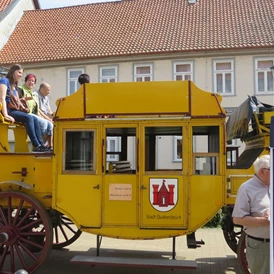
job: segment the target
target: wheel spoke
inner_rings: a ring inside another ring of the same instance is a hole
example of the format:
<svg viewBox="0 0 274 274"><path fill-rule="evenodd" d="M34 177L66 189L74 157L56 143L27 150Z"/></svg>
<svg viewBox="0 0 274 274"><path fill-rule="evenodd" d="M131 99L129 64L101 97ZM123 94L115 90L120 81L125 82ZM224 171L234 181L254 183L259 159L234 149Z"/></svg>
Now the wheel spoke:
<svg viewBox="0 0 274 274"><path fill-rule="evenodd" d="M22 207L24 202L23 199L20 199L20 202L16 212L16 214L13 220L13 223L11 224L15 225L17 222L19 215L20 211L21 213Z"/></svg>
<svg viewBox="0 0 274 274"><path fill-rule="evenodd" d="M28 209L25 213L24 211L24 216L19 222L18 224L17 222L17 227L20 227L22 224L26 222L30 215L32 211L33 209L34 211L33 207L32 209Z"/></svg>
<svg viewBox="0 0 274 274"><path fill-rule="evenodd" d="M31 232L26 232L20 233L20 236L41 236L45 237L46 235L46 233L42 231L43 232L35 232L29 231Z"/></svg>
<svg viewBox="0 0 274 274"><path fill-rule="evenodd" d="M39 224L41 224L41 219L36 219L38 220L33 221L28 224L24 226L19 229L21 231L31 228L32 228L38 225Z"/></svg>
<svg viewBox="0 0 274 274"><path fill-rule="evenodd" d="M11 220L12 216L12 208L11 199L13 198L9 197L8 198L8 224L11 224L12 222L12 218Z"/></svg>
<svg viewBox="0 0 274 274"><path fill-rule="evenodd" d="M18 245L15 246L16 252L19 258L24 269L27 269L27 266L22 253L19 248Z"/></svg>
<svg viewBox="0 0 274 274"><path fill-rule="evenodd" d="M19 241L19 243L18 243L20 246L24 251L28 256L29 254L29 258L30 257L35 261L39 260L38 259L35 255L35 254L32 253L23 243Z"/></svg>
<svg viewBox="0 0 274 274"><path fill-rule="evenodd" d="M55 227L54 230L55 239L55 243L57 243L58 245L59 241L59 236L58 231L58 227Z"/></svg>
<svg viewBox="0 0 274 274"><path fill-rule="evenodd" d="M76 234L77 230L76 231L72 229L73 228L69 225L75 225L72 223L65 223L65 222L61 220L61 223L65 226L74 234ZM62 226L63 225L60 225L60 229Z"/></svg>
<svg viewBox="0 0 274 274"><path fill-rule="evenodd" d="M49 212L50 217L51 217L54 228L53 233L54 231L54 239L53 248L56 249L60 249L69 245L78 239L82 233L72 221L66 216L55 210L51 209Z"/></svg>
<svg viewBox="0 0 274 274"><path fill-rule="evenodd" d="M73 225L74 223L66 216L62 215L61 218L61 222L67 222L65 223L69 224Z"/></svg>
<svg viewBox="0 0 274 274"><path fill-rule="evenodd" d="M7 225L8 223L6 218L2 209L2 207L0 207L0 213L1 219L4 225Z"/></svg>
<svg viewBox="0 0 274 274"><path fill-rule="evenodd" d="M37 248L41 250L42 248L43 250L43 245L40 245L30 240L20 237L20 240L25 243L29 245Z"/></svg>
<svg viewBox="0 0 274 274"><path fill-rule="evenodd" d="M5 262L6 258L8 254L9 248L9 246L5 246L4 249L3 253L1 257L0 264L0 269L2 269Z"/></svg>
<svg viewBox="0 0 274 274"><path fill-rule="evenodd" d="M68 237L65 231L64 230L63 226L60 225L59 227L62 233L62 234L66 240L67 241L68 241Z"/></svg>
<svg viewBox="0 0 274 274"><path fill-rule="evenodd" d="M10 267L13 274L15 271L15 263L14 252L14 248L12 244L10 247Z"/></svg>
<svg viewBox="0 0 274 274"><path fill-rule="evenodd" d="M7 191L5 192L0 192L0 199L1 203L0 210L0 224L1 232L6 233L7 239L4 243L0 245L0 273L12 274L18 269L22 268L32 274L47 258L52 245L53 233L53 229L47 213L42 204L30 195L19 191Z"/></svg>

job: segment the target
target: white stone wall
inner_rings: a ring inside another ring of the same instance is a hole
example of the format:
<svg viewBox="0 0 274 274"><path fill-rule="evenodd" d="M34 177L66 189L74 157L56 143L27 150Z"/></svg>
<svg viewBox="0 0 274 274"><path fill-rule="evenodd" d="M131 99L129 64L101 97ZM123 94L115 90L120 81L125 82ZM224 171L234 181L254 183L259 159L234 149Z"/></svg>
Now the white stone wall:
<svg viewBox="0 0 274 274"><path fill-rule="evenodd" d="M12 3L9 5L13 5L12 9L9 13L6 11L10 10L11 7L8 6L5 10L0 13L0 50L3 48L22 16L24 11L29 10L34 10L35 8L34 3L33 5L33 0L22 0L18 1L14 1L17 2L14 6Z"/></svg>
<svg viewBox="0 0 274 274"><path fill-rule="evenodd" d="M181 169L182 167L182 163L181 161L175 162L174 159L174 138L170 136L158 136L156 142L156 169Z"/></svg>
<svg viewBox="0 0 274 274"><path fill-rule="evenodd" d="M133 82L133 67L135 63L149 63L153 64L153 81L171 81L173 78L173 61L184 61L185 59L177 57L175 60L167 59L147 60L143 62L139 60L135 62L130 59L119 62L108 63L104 60L98 60L97 63L83 63L83 65L75 64L67 64L63 66L58 66L58 63L52 64L48 64L48 68L36 68L33 64L33 68L25 68L24 76L29 73L35 74L37 78L36 90L44 80L51 85L50 101L53 111L56 109L55 103L58 98L66 96L68 87L67 78L68 69L79 68L83 68L85 72L89 74L91 78L91 82L99 82L99 67L106 65L110 66L114 65L118 65L118 82ZM255 79L254 57L272 57L272 54L259 55L250 55L223 57L224 59L234 59L235 83L235 95L223 97L222 104L223 107L238 107L247 97L247 95L254 95L255 91ZM193 61L194 77L194 83L200 88L207 91L213 91L213 61L217 59L222 59L222 57L198 57L196 58L187 58L188 61ZM160 141L164 143L158 151L157 158L157 168L180 168L182 163L174 161L174 142L173 138L164 138ZM257 97L262 101L267 103L274 104L273 94ZM134 159L131 160L134 166Z"/></svg>
<svg viewBox="0 0 274 274"><path fill-rule="evenodd" d="M50 100L54 109L56 99L66 96L67 92L67 69L78 68L84 68L85 72L89 74L91 78L91 82L99 82L99 65L107 65L99 60L97 64L91 64L58 66L54 66L47 68L34 68L32 69L26 68L24 74L33 73L37 76L37 82L36 86L37 90L42 81L48 82L52 88L52 92L50 95ZM223 97L222 106L225 107L238 107L247 97L247 95L254 95L255 90L254 57L253 55L246 55L242 56L232 56L228 58L234 58L235 66L235 95ZM186 60L192 60L194 64L194 83L200 88L207 91L213 91L213 60L218 58L206 57L200 57L198 58L189 58ZM173 61L168 59L164 60L145 61L144 63L152 63L154 68L153 77L154 81L171 81L173 78ZM129 82L133 81L133 63L142 63L141 61L135 62L124 61L122 62L116 62L106 64L108 65L118 65L118 82ZM273 94L257 97L262 101L274 104ZM185 60L177 57L174 61ZM264 56L269 57L274 56L270 54ZM260 55L256 55L257 58Z"/></svg>

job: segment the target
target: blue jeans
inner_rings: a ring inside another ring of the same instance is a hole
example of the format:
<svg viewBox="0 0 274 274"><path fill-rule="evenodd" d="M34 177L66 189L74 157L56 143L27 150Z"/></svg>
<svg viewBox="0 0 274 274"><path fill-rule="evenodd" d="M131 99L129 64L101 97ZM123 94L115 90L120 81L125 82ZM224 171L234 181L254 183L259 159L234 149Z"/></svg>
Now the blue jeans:
<svg viewBox="0 0 274 274"><path fill-rule="evenodd" d="M31 113L32 114L28 114L31 115L35 116L38 120L39 124L42 134L43 135L52 136L53 132L53 123L41 117Z"/></svg>
<svg viewBox="0 0 274 274"><path fill-rule="evenodd" d="M27 133L30 139L33 146L36 147L41 146L39 145L44 146L44 143L42 137L41 131L38 120L35 116L16 110L12 109L8 109L8 114L14 118L16 122L20 122L25 124Z"/></svg>

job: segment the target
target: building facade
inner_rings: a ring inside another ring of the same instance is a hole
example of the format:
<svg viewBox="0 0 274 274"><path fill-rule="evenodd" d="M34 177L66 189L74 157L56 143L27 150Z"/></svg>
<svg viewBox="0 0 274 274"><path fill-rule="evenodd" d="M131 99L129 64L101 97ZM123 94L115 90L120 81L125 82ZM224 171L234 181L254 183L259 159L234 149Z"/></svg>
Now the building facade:
<svg viewBox="0 0 274 274"><path fill-rule="evenodd" d="M56 99L73 94L79 87L77 80L81 73L89 74L92 82L176 81L193 80L199 88L223 95L222 104L229 113L249 96L255 95L263 102L274 104L274 95L273 78L270 67L274 65L274 41L273 24L274 12L272 0L257 1L249 0L214 0L210 1L204 0L189 1L185 0L126 0L44 10L35 9L34 1L18 0L17 8L25 9L29 5L19 22L12 20L14 30L0 52L0 65L7 67L14 63L21 63L24 68L24 74L33 73L37 78L36 90L43 81L51 84L50 102L54 111ZM175 149L170 150L171 157L176 165L176 148L178 140L169 140Z"/></svg>

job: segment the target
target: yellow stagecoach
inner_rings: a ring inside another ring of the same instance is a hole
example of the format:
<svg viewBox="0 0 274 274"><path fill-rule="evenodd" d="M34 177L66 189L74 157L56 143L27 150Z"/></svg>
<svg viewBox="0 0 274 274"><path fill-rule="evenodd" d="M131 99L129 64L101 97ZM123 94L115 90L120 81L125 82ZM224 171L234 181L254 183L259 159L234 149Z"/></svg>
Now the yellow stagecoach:
<svg viewBox="0 0 274 274"><path fill-rule="evenodd" d="M61 248L68 245L77 239L83 231L97 235L97 256L99 253L102 237L110 237L122 239L150 240L162 238L173 238L173 249L172 256L175 260L175 237L186 235L188 248L195 248L204 242L195 240L195 231L211 220L220 209L225 208L226 216L223 227L225 237L230 247L236 251L242 231L234 227L230 215L239 185L253 173L251 159L268 152L269 142L269 121L274 112L252 113L252 119L255 124L251 131L249 120L246 126L233 131L230 139L237 138L242 134L247 146L239 158L237 148L230 146L227 150L226 143L226 114L221 105L221 96L201 90L190 81L174 82L86 84L72 95L58 100L54 121L54 154L30 154L24 125L19 124L11 124L0 117L0 254L0 270L5 273L13 273L19 268L24 268L31 274L46 260L51 248ZM195 267L195 264L187 264L173 260L167 260L166 264L175 267ZM244 262L244 243L241 239L241 245L243 267L247 267ZM14 138L14 144L9 142L11 134ZM72 262L81 262L81 256Z"/></svg>

